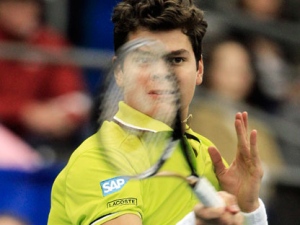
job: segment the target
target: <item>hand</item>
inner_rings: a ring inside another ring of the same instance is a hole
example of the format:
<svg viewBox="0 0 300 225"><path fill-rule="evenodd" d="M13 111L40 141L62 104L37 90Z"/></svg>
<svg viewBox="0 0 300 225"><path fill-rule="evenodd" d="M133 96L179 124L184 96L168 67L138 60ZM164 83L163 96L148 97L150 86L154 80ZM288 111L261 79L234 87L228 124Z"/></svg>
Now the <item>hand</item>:
<svg viewBox="0 0 300 225"><path fill-rule="evenodd" d="M244 220L244 218L242 214L241 213L236 201L236 197L226 192L219 192L219 194L225 202L226 206L224 207L215 208L211 207L206 207L200 203L199 203L195 206L194 211L196 218L196 225L242 225Z"/></svg>
<svg viewBox="0 0 300 225"><path fill-rule="evenodd" d="M67 117L65 112L59 107L51 102L46 102L44 103L32 103L24 108L22 116L22 121L26 128L32 132L36 133L42 136L53 137L58 138L67 136L70 133L76 128Z"/></svg>
<svg viewBox="0 0 300 225"><path fill-rule="evenodd" d="M23 124L31 131L39 134L45 136L57 138L65 137L72 133L81 125L84 120L88 118L91 105L90 99L86 95L82 93L72 93L57 97L45 102L37 102L31 103L24 107L21 117Z"/></svg>
<svg viewBox="0 0 300 225"><path fill-rule="evenodd" d="M230 167L226 168L218 151L215 147L211 147L208 149L211 158L215 167L215 171L220 183L222 189L236 196L239 206L243 212L251 212L257 209L260 206L258 201L261 182L263 174L262 164L259 157L257 146L257 130L252 130L250 134L250 141L249 143L247 130L248 126L248 115L246 111L242 113L236 113L235 126L238 141L236 157Z"/></svg>

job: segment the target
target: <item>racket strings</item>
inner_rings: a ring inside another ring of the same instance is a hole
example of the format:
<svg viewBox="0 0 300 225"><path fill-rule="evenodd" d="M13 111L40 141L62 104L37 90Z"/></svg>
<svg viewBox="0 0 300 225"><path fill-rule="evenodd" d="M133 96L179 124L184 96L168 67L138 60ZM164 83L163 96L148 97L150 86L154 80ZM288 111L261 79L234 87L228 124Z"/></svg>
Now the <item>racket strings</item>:
<svg viewBox="0 0 300 225"><path fill-rule="evenodd" d="M122 99L123 101L123 95L121 91L117 85L114 78L112 77L114 76L113 71L110 71L110 72L104 81L102 87L101 91L98 106L99 104L99 110L98 124L100 124L101 125L103 121L108 120L110 121L116 113L118 109L118 104Z"/></svg>
<svg viewBox="0 0 300 225"><path fill-rule="evenodd" d="M187 163L189 167L191 172L191 176L198 177L199 177L196 167L196 160L195 160L197 155L195 153L192 147L189 143L188 138L185 136L187 135L183 135L181 139L182 150Z"/></svg>
<svg viewBox="0 0 300 225"><path fill-rule="evenodd" d="M156 172L155 177L166 177L179 178L184 181L188 183L191 187L194 187L196 185L200 178L197 176L195 176L191 175L187 177L175 172L169 171L162 171L157 173Z"/></svg>
<svg viewBox="0 0 300 225"><path fill-rule="evenodd" d="M151 117L168 125L174 130L173 134L160 132L155 133L145 132L141 136L132 134L132 145L128 140L123 143L127 142L126 146L119 146L116 148L109 145L104 147L105 154L108 154L108 159L120 174L132 176L136 176L141 173L143 177L151 176L157 172L171 155L182 136L182 124L180 118L180 104L181 104L179 83L176 75L172 67L170 58L163 46L154 41L137 40L129 43L124 46L118 51L114 65L107 77L105 81L105 86L101 94L100 111L99 121L112 120L118 109L119 102L123 100L128 103L127 98L122 95L129 90L134 90L133 94L142 110L146 111L152 104L157 106L151 116ZM139 93L145 94L141 90L138 93L134 88L139 89L139 87L134 85L139 82L149 89L146 96L139 96ZM141 110L135 109L147 115L149 115ZM121 151L124 149L131 149L131 151ZM138 76L134 81L134 73ZM142 77L146 74L150 74L148 76ZM123 132L131 133L127 130ZM105 143L105 139L100 141Z"/></svg>
<svg viewBox="0 0 300 225"><path fill-rule="evenodd" d="M105 153L107 157L108 162L117 170L119 174L130 176L137 179L142 179L142 177L149 176L155 174L162 166L178 143L170 143L170 131L166 132L160 132L156 133L150 132L143 132L142 135L131 134L127 134L127 136L121 145L116 147L113 142L112 144L103 142Z"/></svg>

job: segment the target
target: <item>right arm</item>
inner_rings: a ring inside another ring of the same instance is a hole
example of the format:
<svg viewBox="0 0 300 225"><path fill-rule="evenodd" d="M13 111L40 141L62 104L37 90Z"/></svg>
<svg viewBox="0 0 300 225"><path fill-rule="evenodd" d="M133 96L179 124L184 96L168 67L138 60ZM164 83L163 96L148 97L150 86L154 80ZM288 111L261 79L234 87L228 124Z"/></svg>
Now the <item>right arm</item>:
<svg viewBox="0 0 300 225"><path fill-rule="evenodd" d="M125 214L109 221L104 223L103 225L129 225L127 224L134 225L142 225L142 221L140 217L134 214Z"/></svg>
<svg viewBox="0 0 300 225"><path fill-rule="evenodd" d="M208 208L204 206L200 203L196 205L194 210L196 217L196 225L203 225L212 224L217 225L222 224L226 224L243 225L243 216L240 211L236 203L236 198L229 194L224 192L220 192L220 195L228 205L226 207L212 208ZM128 225L126 224L135 225L142 225L142 221L140 217L134 214L125 214L109 221L104 223L103 225ZM187 225L192 225L191 223Z"/></svg>
<svg viewBox="0 0 300 225"><path fill-rule="evenodd" d="M242 225L244 221L244 217L241 212L237 204L237 202L236 197L226 192L221 191L219 194L226 204L226 206L222 207L205 207L203 204L199 203L195 206L194 211L196 218L196 225L207 225L211 224L216 225Z"/></svg>

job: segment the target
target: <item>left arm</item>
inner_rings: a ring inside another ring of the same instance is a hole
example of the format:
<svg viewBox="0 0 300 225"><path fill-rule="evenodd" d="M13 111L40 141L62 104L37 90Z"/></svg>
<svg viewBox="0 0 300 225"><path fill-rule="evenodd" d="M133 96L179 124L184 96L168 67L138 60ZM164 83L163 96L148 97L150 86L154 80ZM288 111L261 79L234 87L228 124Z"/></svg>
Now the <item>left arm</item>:
<svg viewBox="0 0 300 225"><path fill-rule="evenodd" d="M259 208L259 194L263 172L262 163L259 157L257 145L257 130L252 130L250 134L250 139L248 139L248 115L246 111L242 113L236 113L235 126L238 141L236 157L231 165L227 169L222 161L221 156L217 149L214 147L209 147L209 153L215 167L215 171L220 183L222 189L236 196L237 198L238 204L242 211L247 213L252 212Z"/></svg>

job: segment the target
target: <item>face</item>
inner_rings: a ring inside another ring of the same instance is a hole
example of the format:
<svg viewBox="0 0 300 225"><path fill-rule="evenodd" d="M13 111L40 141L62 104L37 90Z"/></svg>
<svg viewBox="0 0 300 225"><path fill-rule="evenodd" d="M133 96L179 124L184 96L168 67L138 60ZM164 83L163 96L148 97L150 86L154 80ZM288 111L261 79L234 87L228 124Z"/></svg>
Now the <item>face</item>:
<svg viewBox="0 0 300 225"><path fill-rule="evenodd" d="M196 85L201 84L202 80L203 65L202 61L196 62L191 44L188 37L179 30L175 30L159 32L154 32L147 30L140 29L129 35L129 41L140 38L147 38L153 40L157 40L163 47L163 54L168 56L168 64L166 67L166 62L160 57L153 63L147 63L139 57L135 59L131 57L126 58L123 68L117 75L117 82L119 86L123 88L124 94L124 101L130 106L141 112L159 120L161 115L169 111L168 105L173 102L174 84L173 86L174 79L179 85L181 98L182 116L185 117L188 113L188 107L193 97ZM133 60L141 60L140 66L131 66ZM170 78L175 75L175 79Z"/></svg>
<svg viewBox="0 0 300 225"><path fill-rule="evenodd" d="M35 1L23 0L6 0L4 1L0 1L0 24L2 28L8 33L13 36L17 38L26 38L32 34L35 30L39 23L40 9L39 5Z"/></svg>
<svg viewBox="0 0 300 225"><path fill-rule="evenodd" d="M223 96L235 101L240 101L244 100L250 91L252 87L254 79L254 76L249 55L247 51L240 45L236 43L232 42L228 42L222 44L216 48L213 54L213 59L210 72L209 70L209 81L211 89L215 91L219 95Z"/></svg>
<svg viewBox="0 0 300 225"><path fill-rule="evenodd" d="M261 18L276 17L280 12L280 11L282 4L283 1L281 0L254 0L256 1L250 0L244 0L244 3L248 10Z"/></svg>

